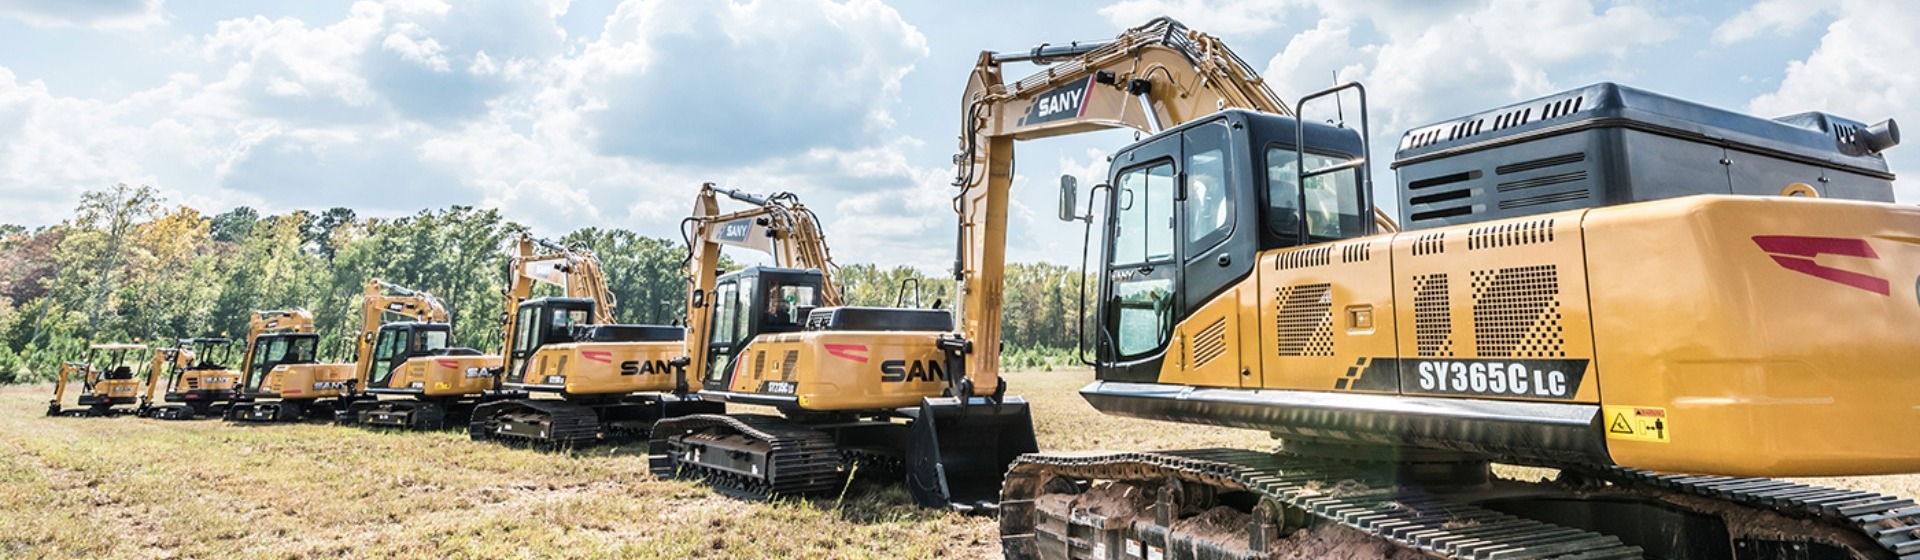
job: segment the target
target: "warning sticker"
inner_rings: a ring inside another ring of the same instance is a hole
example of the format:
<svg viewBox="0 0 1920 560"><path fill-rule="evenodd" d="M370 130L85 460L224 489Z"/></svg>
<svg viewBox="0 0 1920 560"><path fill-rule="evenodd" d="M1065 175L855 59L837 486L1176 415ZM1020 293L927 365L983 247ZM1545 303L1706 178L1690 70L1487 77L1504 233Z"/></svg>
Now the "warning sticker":
<svg viewBox="0 0 1920 560"><path fill-rule="evenodd" d="M1652 407L1626 406L1607 405L1603 407L1606 433L1608 438L1617 439L1665 443L1670 442L1672 428L1664 408Z"/></svg>

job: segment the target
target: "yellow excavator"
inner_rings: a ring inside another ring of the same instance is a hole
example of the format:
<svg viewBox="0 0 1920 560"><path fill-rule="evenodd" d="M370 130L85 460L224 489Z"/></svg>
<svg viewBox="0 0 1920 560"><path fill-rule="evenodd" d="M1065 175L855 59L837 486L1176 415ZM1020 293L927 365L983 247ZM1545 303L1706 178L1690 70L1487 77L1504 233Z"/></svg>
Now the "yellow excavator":
<svg viewBox="0 0 1920 560"><path fill-rule="evenodd" d="M657 419L685 414L723 412L724 406L699 399L683 369L668 363L682 354L683 327L614 324L612 311L617 303L607 285L598 257L590 252L522 234L509 264L502 383L505 390L526 393L528 397L496 400L477 406L468 431L474 441L497 441L546 448L570 448L645 439ZM563 297L532 297L536 283L552 285L564 291Z"/></svg>
<svg viewBox="0 0 1920 560"><path fill-rule="evenodd" d="M1096 379L1080 393L1103 414L1270 432L1283 442L1278 452L1216 449L1025 455L1008 468L999 506L1003 552L1010 558L1907 558L1920 550L1920 510L1911 499L1758 477L1866 475L1920 471L1920 437L1892 427L1920 416L1920 378L1905 374L1920 358L1912 327L1920 324L1920 209L1896 205L1883 151L1899 143L1892 121L1872 125L1820 112L1763 120L1615 84L1597 84L1417 128L1402 135L1394 163L1403 232L1373 210L1364 88L1353 83L1305 96L1288 111L1219 40L1162 18L1110 40L981 55L966 92L959 176L962 324L975 337L997 325L1013 142L1105 128L1134 128L1150 135L1114 153L1109 174L1082 211L1077 184L1062 179L1061 216L1101 231L1095 325L1087 344ZM1491 462L1555 468L1555 479L1528 483L1492 475ZM1001 66L1020 61L1050 66L1020 82L1004 82ZM972 367L992 367L995 337L974 338Z"/></svg>
<svg viewBox="0 0 1920 560"><path fill-rule="evenodd" d="M996 376L969 378L957 358L966 341L955 336L952 314L941 309L851 307L843 305L821 228L814 214L789 193L763 198L706 185L682 231L689 244L688 333L683 363L704 386L699 396L715 402L771 406L781 414L698 414L663 420L655 426L650 452L655 475L701 480L727 494L749 499L825 493L840 488L850 471L903 476L914 499L925 506L990 511L1003 470L1015 456L1037 450L1026 402L1006 395ZM722 245L741 246L772 253L780 265L717 274ZM755 207L722 215L716 203L720 193ZM977 392L972 379L985 380Z"/></svg>
<svg viewBox="0 0 1920 560"><path fill-rule="evenodd" d="M47 416L86 417L112 416L129 412L116 406L137 404L139 384L129 357L133 352L147 349L143 344L104 343L90 345L87 356L83 361L63 361L57 376L53 397L47 411ZM77 398L78 409L63 409L68 383L76 377L82 384Z"/></svg>
<svg viewBox="0 0 1920 560"><path fill-rule="evenodd" d="M390 375L393 365L415 355L426 355L451 347L451 330L444 322L448 315L438 298L374 278L367 283L361 298L362 326L353 338L357 356L353 363L320 363L312 356L319 337L313 333L312 317L302 309L292 319L296 332L282 335L296 342L285 361L251 364L245 401L231 406L227 419L251 422L290 422L309 418L335 421L356 402L372 398L360 391L376 368ZM398 315L407 321L383 325L386 315ZM421 416L422 421L438 422L430 414Z"/></svg>
<svg viewBox="0 0 1920 560"><path fill-rule="evenodd" d="M306 405L322 398L334 398L346 393L348 379L314 378L311 367L303 368L300 378L287 375L285 366L319 366L317 354L319 341L311 311L296 308L283 310L255 311L250 319L246 350L242 363L243 380L239 389L223 415L224 420L248 422L295 421L308 414Z"/></svg>
<svg viewBox="0 0 1920 560"><path fill-rule="evenodd" d="M449 312L436 296L374 279L367 286L362 299L363 318L356 363L357 379L362 382L353 400L336 418L341 424L412 429L435 429L466 424L476 403L517 395L497 391L494 373L501 365L501 356L484 354L476 350L455 346ZM385 314L401 315L406 321L382 323Z"/></svg>
<svg viewBox="0 0 1920 560"><path fill-rule="evenodd" d="M141 397L137 414L142 417L172 420L188 420L221 415L241 384L241 373L225 366L234 341L220 337L180 338L175 347L155 349L147 374L147 389Z"/></svg>

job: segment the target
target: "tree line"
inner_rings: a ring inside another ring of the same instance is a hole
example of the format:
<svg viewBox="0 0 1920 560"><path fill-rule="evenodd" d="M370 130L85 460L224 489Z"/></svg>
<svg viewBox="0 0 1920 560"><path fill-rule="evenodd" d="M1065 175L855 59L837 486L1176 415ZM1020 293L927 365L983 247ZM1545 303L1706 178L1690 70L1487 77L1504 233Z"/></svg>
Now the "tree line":
<svg viewBox="0 0 1920 560"><path fill-rule="evenodd" d="M83 194L74 215L51 226L0 225L0 383L50 380L62 360L79 359L89 343L139 341L159 345L184 337L213 336L244 337L251 311L303 307L314 314L324 357L352 360L350 340L360 327L359 295L368 280L377 278L440 296L451 311L454 334L461 345L491 352L499 350L509 244L529 228L503 217L497 210L455 205L398 218L364 218L348 207L267 215L245 206L210 215L188 206L167 203L152 187L120 185ZM622 323L675 324L684 322L686 248L681 240L643 236L629 230L588 227L553 238L561 244L592 250L601 260L616 301L615 318ZM1068 362L1080 330L1075 320L1082 275L1065 265L1012 263L1006 273L1005 359L1011 366L1042 366ZM953 281L947 274L928 274L910 267L846 262L839 274L849 305L953 307Z"/></svg>

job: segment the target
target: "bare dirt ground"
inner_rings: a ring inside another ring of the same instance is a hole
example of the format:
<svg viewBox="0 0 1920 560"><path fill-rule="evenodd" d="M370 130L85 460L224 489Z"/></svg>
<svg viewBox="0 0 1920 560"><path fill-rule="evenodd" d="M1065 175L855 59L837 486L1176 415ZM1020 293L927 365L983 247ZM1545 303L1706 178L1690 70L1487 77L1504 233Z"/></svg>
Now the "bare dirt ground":
<svg viewBox="0 0 1920 560"><path fill-rule="evenodd" d="M50 386L0 387L0 558L485 558L518 557L775 558L976 558L997 556L994 520L918 509L896 484L855 484L842 499L785 500L773 503L741 503L688 483L654 480L648 473L643 448L634 445L562 455L471 443L464 434L377 432L320 425L234 426L217 421L169 422L134 418L76 419L43 417ZM1133 420L1099 415L1074 392L1091 379L1086 370L1010 373L1010 390L1031 400L1042 450L1142 450L1223 446L1264 449L1275 445L1264 433ZM1857 477L1816 483L1920 496L1920 477ZM1506 475L1528 479L1534 472L1513 470Z"/></svg>

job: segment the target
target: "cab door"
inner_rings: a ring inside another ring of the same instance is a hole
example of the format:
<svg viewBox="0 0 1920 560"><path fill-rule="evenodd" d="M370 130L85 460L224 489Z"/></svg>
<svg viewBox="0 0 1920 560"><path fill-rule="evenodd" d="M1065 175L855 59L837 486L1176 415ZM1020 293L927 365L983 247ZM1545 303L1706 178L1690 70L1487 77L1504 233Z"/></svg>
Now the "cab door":
<svg viewBox="0 0 1920 560"><path fill-rule="evenodd" d="M1128 152L1114 175L1109 199L1101 312L1101 331L1096 343L1101 364L1097 376L1104 381L1151 382L1157 381L1175 325L1179 302L1176 208L1179 174L1179 136L1171 136Z"/></svg>
<svg viewBox="0 0 1920 560"><path fill-rule="evenodd" d="M369 379L368 384L369 388L389 389L393 379L393 372L399 356L403 355L409 344L410 329L390 326L380 330L375 341L368 371Z"/></svg>
<svg viewBox="0 0 1920 560"><path fill-rule="evenodd" d="M756 315L753 306L756 283L756 276L745 275L723 281L714 286L710 336L708 348L708 372L704 383L707 390L725 391L731 384L732 365L735 357L749 341L752 333L751 322Z"/></svg>
<svg viewBox="0 0 1920 560"><path fill-rule="evenodd" d="M1177 198L1180 269L1180 298L1169 356L1172 361L1162 368L1161 382L1214 387L1238 387L1259 382L1243 367L1242 342L1242 322L1246 304L1257 295L1255 286L1249 280L1253 267L1257 233L1251 185L1242 146L1227 119L1218 119L1186 129L1181 134L1181 186Z"/></svg>

